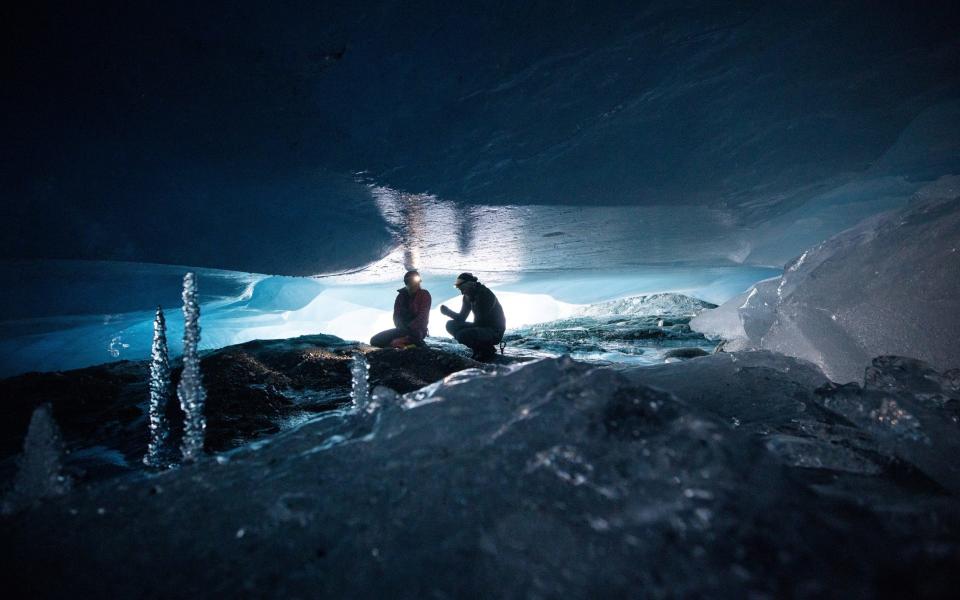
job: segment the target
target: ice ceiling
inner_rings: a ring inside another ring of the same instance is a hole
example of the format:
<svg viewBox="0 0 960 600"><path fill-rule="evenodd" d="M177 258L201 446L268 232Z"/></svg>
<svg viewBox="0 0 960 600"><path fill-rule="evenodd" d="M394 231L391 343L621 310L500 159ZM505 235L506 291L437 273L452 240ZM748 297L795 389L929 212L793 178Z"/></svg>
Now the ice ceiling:
<svg viewBox="0 0 960 600"><path fill-rule="evenodd" d="M910 5L876 2L806 4L666 2L394 3L356 1L337 3L154 5L120 3L103 9L36 3L5 20L2 183L4 228L0 258L78 258L176 264L266 273L303 275L355 269L370 263L393 278L396 266L485 270L616 268L656 265L780 265L803 249L875 212L899 206L923 183L960 170L960 56L955 8L950 2Z"/></svg>

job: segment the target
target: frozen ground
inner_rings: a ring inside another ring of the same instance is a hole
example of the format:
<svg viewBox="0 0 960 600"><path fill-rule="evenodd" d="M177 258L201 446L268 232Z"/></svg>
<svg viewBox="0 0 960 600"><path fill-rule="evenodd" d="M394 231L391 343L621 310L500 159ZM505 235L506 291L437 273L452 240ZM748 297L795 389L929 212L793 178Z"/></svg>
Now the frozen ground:
<svg viewBox="0 0 960 600"><path fill-rule="evenodd" d="M955 560L960 548L960 478L956 469L958 379L915 361L888 358L876 361L863 386L832 386L814 364L768 352L724 353L677 364L615 370L554 358L484 373L468 370L402 397L380 387L369 402L191 466L151 476L129 476L85 487L0 520L8 591L54 594L218 597L239 595L444 597L773 596L808 597L948 597L957 587Z"/></svg>

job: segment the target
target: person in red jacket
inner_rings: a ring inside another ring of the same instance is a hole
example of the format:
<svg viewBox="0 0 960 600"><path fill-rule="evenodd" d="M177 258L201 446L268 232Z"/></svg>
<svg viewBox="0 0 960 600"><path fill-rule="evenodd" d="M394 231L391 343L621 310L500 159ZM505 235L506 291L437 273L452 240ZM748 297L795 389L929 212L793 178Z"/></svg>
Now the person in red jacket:
<svg viewBox="0 0 960 600"><path fill-rule="evenodd" d="M404 277L404 288L399 289L394 305L393 319L395 328L380 332L373 336L370 341L371 346L382 348L390 347L403 348L412 345L421 345L428 334L428 322L432 299L429 292L421 287L421 278L419 272L414 269L406 273Z"/></svg>

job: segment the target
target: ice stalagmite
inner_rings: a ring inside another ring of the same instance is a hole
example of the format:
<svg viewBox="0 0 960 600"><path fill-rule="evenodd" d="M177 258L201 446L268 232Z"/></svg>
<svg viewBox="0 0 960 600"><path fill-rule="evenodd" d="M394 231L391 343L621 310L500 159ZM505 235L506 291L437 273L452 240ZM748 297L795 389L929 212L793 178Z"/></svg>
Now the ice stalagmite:
<svg viewBox="0 0 960 600"><path fill-rule="evenodd" d="M154 467L164 466L166 445L169 435L169 427L166 417L166 412L170 394L170 372L165 319L162 308L158 306L154 322L154 334L152 346L150 373L150 393L149 416L150 439L147 453L143 460L146 465Z"/></svg>
<svg viewBox="0 0 960 600"><path fill-rule="evenodd" d="M206 394L202 381L198 351L200 336L199 316L200 308L197 299L197 286L195 273L187 273L184 278L183 293L184 330L183 343L183 368L180 382L177 389L177 395L184 414L184 431L182 445L182 455L185 462L196 460L203 451L205 425L204 410Z"/></svg>
<svg viewBox="0 0 960 600"><path fill-rule="evenodd" d="M369 384L369 365L365 356L363 353L358 352L354 354L351 364L352 387L351 394L355 406L358 411L363 411L367 409L370 401Z"/></svg>
<svg viewBox="0 0 960 600"><path fill-rule="evenodd" d="M63 452L63 444L61 435L48 405L42 405L35 410L31 418L24 444L23 453L18 462L18 470L12 491L3 503L1 512L8 514L24 508L41 499L61 495L70 490L70 480L61 473L61 460Z"/></svg>

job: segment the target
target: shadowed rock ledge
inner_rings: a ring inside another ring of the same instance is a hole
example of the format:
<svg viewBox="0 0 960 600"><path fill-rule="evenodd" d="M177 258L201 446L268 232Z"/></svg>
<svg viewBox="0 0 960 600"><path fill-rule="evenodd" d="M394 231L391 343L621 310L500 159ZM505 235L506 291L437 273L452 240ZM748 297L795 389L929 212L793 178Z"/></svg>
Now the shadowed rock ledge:
<svg viewBox="0 0 960 600"><path fill-rule="evenodd" d="M201 363L204 383L208 390L205 450L217 453L282 430L288 424L349 404L351 384L350 363L355 352L364 353L370 365L370 386L384 385L400 393L413 391L464 369L484 366L462 355L428 348L379 350L323 334L282 340L254 341L204 353ZM105 475L131 467L137 468L147 445L147 408L149 369L148 361L120 361L82 369L61 372L25 374L0 381L0 473L5 481L12 473L12 457L21 450L31 414L41 404L50 402L54 418L62 431L68 451L77 456L75 460L68 455L67 465L81 478ZM176 436L182 427L182 416L175 396L171 398L168 415ZM173 386L179 381L180 367L174 363Z"/></svg>

